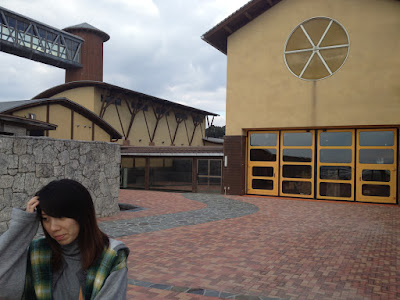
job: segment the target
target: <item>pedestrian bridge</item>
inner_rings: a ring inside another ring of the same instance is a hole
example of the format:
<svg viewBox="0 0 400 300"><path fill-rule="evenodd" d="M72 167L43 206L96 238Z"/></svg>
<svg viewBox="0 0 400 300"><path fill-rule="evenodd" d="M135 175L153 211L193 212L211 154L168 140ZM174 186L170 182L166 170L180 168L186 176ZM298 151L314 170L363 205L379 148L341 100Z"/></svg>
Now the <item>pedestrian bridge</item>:
<svg viewBox="0 0 400 300"><path fill-rule="evenodd" d="M84 40L79 37L58 29L52 27L39 22L6 9L0 6L0 51L26 58L61 68L66 69L78 68L82 67L80 61L81 47Z"/></svg>

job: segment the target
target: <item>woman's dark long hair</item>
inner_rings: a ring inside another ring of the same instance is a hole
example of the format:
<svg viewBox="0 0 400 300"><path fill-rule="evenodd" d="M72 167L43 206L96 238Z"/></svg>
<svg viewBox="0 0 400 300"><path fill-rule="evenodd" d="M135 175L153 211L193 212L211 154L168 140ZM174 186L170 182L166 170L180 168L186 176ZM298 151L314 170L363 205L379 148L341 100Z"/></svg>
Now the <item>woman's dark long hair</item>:
<svg viewBox="0 0 400 300"><path fill-rule="evenodd" d="M75 219L79 225L78 243L81 254L82 269L87 270L97 258L99 258L105 247L109 247L109 239L98 227L92 198L88 190L81 184L75 180L67 179L62 179L50 182L35 194L39 197L39 205L37 208L37 213L41 220L42 210L49 216L57 218L65 217ZM58 270L62 264L62 253L60 245L47 233L43 226L43 221L41 221L46 238L53 252L52 259L52 266L53 270Z"/></svg>

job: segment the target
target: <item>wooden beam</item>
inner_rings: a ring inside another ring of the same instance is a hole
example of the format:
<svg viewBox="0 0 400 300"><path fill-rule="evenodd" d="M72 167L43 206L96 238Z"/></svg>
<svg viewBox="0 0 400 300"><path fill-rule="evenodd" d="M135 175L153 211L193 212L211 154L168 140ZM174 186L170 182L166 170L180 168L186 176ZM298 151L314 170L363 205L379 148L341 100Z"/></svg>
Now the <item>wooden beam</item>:
<svg viewBox="0 0 400 300"><path fill-rule="evenodd" d="M234 33L233 32L233 30L227 25L223 28L230 34Z"/></svg>
<svg viewBox="0 0 400 300"><path fill-rule="evenodd" d="M147 120L145 111L143 110L142 109L144 117L146 126L147 128L149 139L150 141L151 137L151 136Z"/></svg>
<svg viewBox="0 0 400 300"><path fill-rule="evenodd" d="M73 140L74 136L74 112L71 108L71 140Z"/></svg>
<svg viewBox="0 0 400 300"><path fill-rule="evenodd" d="M126 135L124 130L121 117L116 103L115 104L114 102L117 113L121 128L124 138L126 139Z"/></svg>
<svg viewBox="0 0 400 300"><path fill-rule="evenodd" d="M172 137L169 124L168 120L168 116L166 114L165 117L167 125L169 135L171 143L171 147L173 144Z"/></svg>

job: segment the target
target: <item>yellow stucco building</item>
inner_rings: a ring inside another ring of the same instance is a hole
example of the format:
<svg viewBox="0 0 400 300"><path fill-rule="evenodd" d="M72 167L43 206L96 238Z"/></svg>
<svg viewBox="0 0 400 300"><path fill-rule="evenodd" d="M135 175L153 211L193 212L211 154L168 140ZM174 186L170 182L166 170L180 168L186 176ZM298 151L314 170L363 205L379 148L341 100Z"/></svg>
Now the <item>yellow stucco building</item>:
<svg viewBox="0 0 400 300"><path fill-rule="evenodd" d="M205 128L208 116L216 116L216 114L204 111L117 86L103 82L87 80L82 80L67 83L51 88L37 95L34 99L53 98L67 98L97 115L121 134L120 143L125 145L136 146L204 146ZM67 114L60 113L63 117Z"/></svg>
<svg viewBox="0 0 400 300"><path fill-rule="evenodd" d="M230 194L248 194L385 203L398 203L398 131L400 124L400 29L400 2L396 0L253 0L203 35L203 39L227 55L227 121L224 147L225 163L223 185Z"/></svg>

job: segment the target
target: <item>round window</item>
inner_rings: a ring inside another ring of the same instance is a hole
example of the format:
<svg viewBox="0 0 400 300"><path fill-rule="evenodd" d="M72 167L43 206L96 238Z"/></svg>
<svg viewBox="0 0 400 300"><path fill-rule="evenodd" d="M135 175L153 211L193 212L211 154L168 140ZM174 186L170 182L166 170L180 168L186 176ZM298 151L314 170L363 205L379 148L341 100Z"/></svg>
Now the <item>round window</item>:
<svg viewBox="0 0 400 300"><path fill-rule="evenodd" d="M297 26L289 36L286 42L284 50L284 56L285 62L289 70L296 76L301 79L308 80L318 80L326 78L334 74L345 62L349 52L350 43L348 34L342 25L335 20L327 17L314 17L303 22Z"/></svg>

